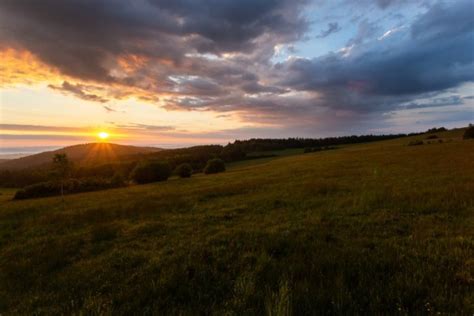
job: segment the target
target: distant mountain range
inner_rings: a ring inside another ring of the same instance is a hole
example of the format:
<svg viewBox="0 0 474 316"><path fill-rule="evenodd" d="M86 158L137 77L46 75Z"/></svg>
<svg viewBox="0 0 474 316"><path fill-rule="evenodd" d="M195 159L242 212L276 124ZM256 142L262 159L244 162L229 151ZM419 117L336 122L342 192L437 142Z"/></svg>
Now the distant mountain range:
<svg viewBox="0 0 474 316"><path fill-rule="evenodd" d="M0 160L0 169L6 169L15 170L41 166L51 163L52 159L55 154L63 153L67 154L69 160L79 165L86 165L111 162L119 160L123 160L128 157L141 154L146 154L161 151L164 149L152 147L142 147L130 146L108 143L90 143L71 146L52 151L48 151L15 159Z"/></svg>

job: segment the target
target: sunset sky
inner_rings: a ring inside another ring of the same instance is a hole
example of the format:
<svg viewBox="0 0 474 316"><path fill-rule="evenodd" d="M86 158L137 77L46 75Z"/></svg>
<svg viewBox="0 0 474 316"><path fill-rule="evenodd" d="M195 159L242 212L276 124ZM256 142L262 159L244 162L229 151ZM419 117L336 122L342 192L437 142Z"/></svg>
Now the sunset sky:
<svg viewBox="0 0 474 316"><path fill-rule="evenodd" d="M314 0L208 0L0 0L0 147L59 146L95 141L100 130L108 132L112 143L174 147L225 142L253 137L318 137L338 135L421 131L434 126L461 127L474 122L474 2L470 0L447 1L383 0Z"/></svg>

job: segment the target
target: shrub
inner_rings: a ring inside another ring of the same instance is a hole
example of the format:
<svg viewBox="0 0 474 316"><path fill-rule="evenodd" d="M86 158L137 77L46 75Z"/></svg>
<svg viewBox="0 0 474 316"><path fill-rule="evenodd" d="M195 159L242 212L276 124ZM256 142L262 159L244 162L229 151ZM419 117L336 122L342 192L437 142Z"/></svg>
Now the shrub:
<svg viewBox="0 0 474 316"><path fill-rule="evenodd" d="M212 159L208 161L206 166L204 169L204 173L206 174L210 174L217 173L225 171L225 164L223 160L216 158L217 159Z"/></svg>
<svg viewBox="0 0 474 316"><path fill-rule="evenodd" d="M44 182L27 186L20 190L15 193L14 199L17 200L31 198L51 196L58 195L60 194L60 188L58 184L51 182Z"/></svg>
<svg viewBox="0 0 474 316"><path fill-rule="evenodd" d="M168 179L171 174L171 170L169 165L167 162L153 161L143 161L138 164L132 172L131 177L136 183L142 184L160 181L164 181Z"/></svg>
<svg viewBox="0 0 474 316"><path fill-rule="evenodd" d="M463 139L473 139L474 137L474 126L469 126L466 130L463 136Z"/></svg>
<svg viewBox="0 0 474 316"><path fill-rule="evenodd" d="M111 184L117 186L117 187L122 186L124 186L126 183L125 177L122 174L118 172L117 171L111 179Z"/></svg>
<svg viewBox="0 0 474 316"><path fill-rule="evenodd" d="M422 145L424 144L422 140L412 140L414 141L410 141L408 144L408 146L415 146Z"/></svg>
<svg viewBox="0 0 474 316"><path fill-rule="evenodd" d="M438 136L434 134L435 135L430 135L425 138L427 139L437 139L438 137Z"/></svg>
<svg viewBox="0 0 474 316"><path fill-rule="evenodd" d="M80 180L76 179L71 179L63 182L63 188L65 194L77 193L94 191L125 186L125 183L115 183L103 178L84 178ZM55 182L43 182L27 186L16 192L14 199L16 200L43 197L56 196L61 194L61 186L59 182L53 181Z"/></svg>
<svg viewBox="0 0 474 316"><path fill-rule="evenodd" d="M438 128L434 127L434 128L429 129L425 132L428 133L430 133L443 132L448 130L444 127L440 127Z"/></svg>
<svg viewBox="0 0 474 316"><path fill-rule="evenodd" d="M176 168L175 172L179 177L183 178L187 178L191 177L193 169L189 163L182 163Z"/></svg>

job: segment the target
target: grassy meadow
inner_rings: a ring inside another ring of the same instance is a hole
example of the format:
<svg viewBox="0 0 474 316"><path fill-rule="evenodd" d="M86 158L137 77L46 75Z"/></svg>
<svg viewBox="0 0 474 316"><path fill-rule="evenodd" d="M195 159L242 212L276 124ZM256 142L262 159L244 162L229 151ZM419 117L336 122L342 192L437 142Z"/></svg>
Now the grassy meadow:
<svg viewBox="0 0 474 316"><path fill-rule="evenodd" d="M299 153L262 161L251 160L231 166L225 173L213 175L196 175L189 179L171 179L167 182L66 196L64 204L57 197L18 201L11 201L14 190L2 190L0 197L0 314L51 314L122 315L139 314L182 315L210 314L217 315L288 315L449 314L470 315L474 314L474 140L461 140L462 130L437 133L445 141L417 146L406 146L411 139L424 139L425 135L366 144L345 146L338 149L305 154Z"/></svg>

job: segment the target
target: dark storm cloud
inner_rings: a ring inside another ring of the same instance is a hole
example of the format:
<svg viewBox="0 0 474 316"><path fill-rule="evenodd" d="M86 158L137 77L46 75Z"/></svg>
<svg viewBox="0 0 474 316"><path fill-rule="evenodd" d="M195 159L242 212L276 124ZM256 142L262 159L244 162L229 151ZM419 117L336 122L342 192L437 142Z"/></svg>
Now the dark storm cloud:
<svg viewBox="0 0 474 316"><path fill-rule="evenodd" d="M332 53L316 59L297 59L284 64L277 65L277 69L288 75L279 84L303 91L315 91L322 94L321 101L327 106L349 108L357 110L386 110L407 98L426 93L442 91L474 80L474 25L471 13L473 6L472 1L460 1L451 6L441 5L434 6L413 24L410 32L398 32L389 38L360 45L339 53Z"/></svg>
<svg viewBox="0 0 474 316"><path fill-rule="evenodd" d="M272 37L282 41L293 41L300 37L306 29L307 22L300 17L299 9L305 1L273 0L249 1L211 0L207 1L187 0L140 0L136 1L128 0L46 0L42 1L30 0L5 0L0 2L0 41L9 45L29 50L45 62L56 67L65 74L80 78L106 82L117 80L111 73L115 57L125 54L137 54L154 58L170 60L177 64L181 63L185 54L194 52L219 54L229 52L251 52L259 48L258 38L265 34L270 42Z"/></svg>

